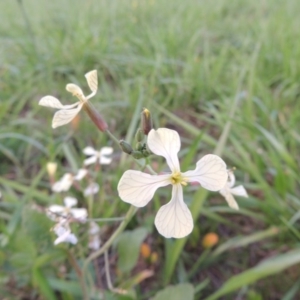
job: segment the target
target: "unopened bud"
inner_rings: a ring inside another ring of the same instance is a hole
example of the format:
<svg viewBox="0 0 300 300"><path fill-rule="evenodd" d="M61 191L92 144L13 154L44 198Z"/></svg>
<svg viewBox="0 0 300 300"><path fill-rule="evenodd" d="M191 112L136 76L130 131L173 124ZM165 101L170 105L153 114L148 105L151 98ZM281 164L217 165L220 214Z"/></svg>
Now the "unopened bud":
<svg viewBox="0 0 300 300"><path fill-rule="evenodd" d="M100 131L104 132L107 130L108 126L104 119L103 118L96 110L96 109L87 102L86 101L83 107L84 109L87 113L91 119Z"/></svg>
<svg viewBox="0 0 300 300"><path fill-rule="evenodd" d="M151 115L150 111L147 109L145 107L141 114L142 124L142 130L145 135L149 135L148 134L153 127Z"/></svg>
<svg viewBox="0 0 300 300"><path fill-rule="evenodd" d="M144 137L144 134L141 129L138 129L135 136L137 142L142 142Z"/></svg>
<svg viewBox="0 0 300 300"><path fill-rule="evenodd" d="M46 167L49 177L53 177L55 175L57 168L57 164L53 162L48 162L46 166Z"/></svg>
<svg viewBox="0 0 300 300"><path fill-rule="evenodd" d="M141 150L143 149L143 144L140 142L139 141L136 145L136 150L142 151Z"/></svg>
<svg viewBox="0 0 300 300"><path fill-rule="evenodd" d="M144 157L143 153L139 151L134 151L133 150L132 155L135 159L140 159Z"/></svg>
<svg viewBox="0 0 300 300"><path fill-rule="evenodd" d="M133 150L132 146L130 144L123 140L120 140L119 142L120 148L121 146L122 151L128 154L132 154Z"/></svg>

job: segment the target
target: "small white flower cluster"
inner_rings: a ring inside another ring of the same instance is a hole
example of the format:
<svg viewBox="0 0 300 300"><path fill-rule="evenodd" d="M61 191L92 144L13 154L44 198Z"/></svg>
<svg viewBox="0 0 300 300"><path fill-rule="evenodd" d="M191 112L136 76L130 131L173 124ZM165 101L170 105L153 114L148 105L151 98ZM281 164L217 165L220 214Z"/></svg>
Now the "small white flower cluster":
<svg viewBox="0 0 300 300"><path fill-rule="evenodd" d="M171 172L161 175L154 175L134 170L127 170L120 179L118 186L118 193L122 200L137 207L143 207L152 199L156 190L161 187L172 185L172 194L171 201L160 208L155 218L155 225L159 233L167 238L182 238L190 234L194 227L192 214L183 199L183 187L190 183L197 183L209 191L219 191L225 198L231 208L238 209L238 205L233 195L248 197L247 193L243 186L233 187L235 183L235 178L232 172L227 170L225 162L217 155L210 154L206 155L197 162L195 170L181 172L178 155L181 145L180 137L176 131L166 128L152 129L151 113L145 108L142 120L143 135L139 141L141 148L134 151L132 147L124 143L119 143L124 152L130 154L137 159L144 157L148 158L150 151L154 154L165 158ZM100 131L109 133L107 125L103 118L98 114L88 100L96 94L98 87L97 71L93 70L84 75L92 92L87 98L76 84L68 84L65 88L80 100L73 105L62 105L60 101L52 96L43 97L40 101L40 105L58 109L54 116L52 123L53 128L64 125L72 121L83 107ZM94 163L98 166L111 163L113 149L109 147L104 147L99 151L87 146L82 152L90 158L85 159L83 163L85 167ZM88 169L80 169L76 175L69 173L65 174L61 179L53 184L52 192L67 192L71 186L85 177L88 173ZM76 238L60 219L54 230L59 237L56 241L67 241L74 243ZM101 245L96 225L91 223L90 231L95 232L99 239L90 239L90 249L96 249ZM99 185L92 181L84 191L84 196L93 195L99 191ZM70 204L65 203L68 214L74 217ZM140 143L146 135L148 141L144 144Z"/></svg>
<svg viewBox="0 0 300 300"><path fill-rule="evenodd" d="M56 224L53 228L54 233L58 236L54 242L54 245L64 242L75 244L78 242L77 237L71 232L70 225L71 222L79 222L84 223L88 216L86 208L72 208L77 205L77 199L70 197L65 197L64 202L65 206L57 205L52 205L48 208L47 213L48 217L52 220L56 222Z"/></svg>
<svg viewBox="0 0 300 300"><path fill-rule="evenodd" d="M65 197L64 202L65 206L55 205L51 205L48 209L47 214L51 219L57 223L53 228L54 233L58 236L54 243L56 245L62 242L68 242L73 244L77 244L77 237L71 232L70 225L71 222L85 222L87 217L87 210L84 208L72 208L77 205L77 199L70 197ZM82 180L88 175L88 170L83 168L78 170L77 174L68 173L64 174L61 178L52 185L52 191L56 193L67 192L73 184ZM90 165L94 163L103 165L111 164L112 158L108 156L113 153L113 149L110 147L104 147L99 151L98 151L91 147L87 147L83 149L83 153L91 157L84 160L83 164L86 166ZM95 222L91 222L90 227L90 236L89 247L95 250L99 248L100 244L99 234L100 228ZM86 198L99 192L100 188L96 182L90 182L88 186L84 189L83 193Z"/></svg>

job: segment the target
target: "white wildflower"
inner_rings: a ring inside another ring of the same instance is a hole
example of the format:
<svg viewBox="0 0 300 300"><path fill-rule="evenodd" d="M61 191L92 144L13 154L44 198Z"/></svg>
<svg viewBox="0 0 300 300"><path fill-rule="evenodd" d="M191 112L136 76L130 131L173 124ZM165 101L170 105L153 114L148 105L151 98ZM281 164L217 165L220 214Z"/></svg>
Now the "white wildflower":
<svg viewBox="0 0 300 300"><path fill-rule="evenodd" d="M138 171L133 170L129 170L124 173L118 185L118 190L120 198L124 201L138 207L143 207L152 199L155 192L158 188L172 184L172 197L170 202L160 208L155 218L155 225L160 234L167 238L173 237L180 238L187 236L193 229L193 219L190 211L183 200L183 187L189 182L196 182L200 183L202 187L211 191L217 191L224 187L228 176L225 163L221 158L215 155L206 155L197 162L195 170L181 173L177 154L181 145L179 136L176 131L165 128L161 128L157 130L152 129L149 133L147 142L149 148L154 154L162 156L166 159L167 163L173 173L161 175L152 175Z"/></svg>
<svg viewBox="0 0 300 300"><path fill-rule="evenodd" d="M87 174L87 170L85 169L79 169L77 174L74 176L73 174L69 173L64 174L62 178L58 181L53 184L52 189L53 192L57 192L57 193L61 192L68 191L72 185L74 181L79 181L83 179L86 175Z"/></svg>
<svg viewBox="0 0 300 300"><path fill-rule="evenodd" d="M89 242L88 247L93 250L97 250L100 248L101 242L99 235L100 233L100 228L98 224L94 222L92 222L90 223L89 234Z"/></svg>
<svg viewBox="0 0 300 300"><path fill-rule="evenodd" d="M84 208L72 208L77 205L77 199L72 197L65 197L64 202L65 206L57 205L52 205L48 208L47 213L48 216L54 221L59 221L57 222L68 220L71 218L81 222L85 222L88 215L87 212L88 211Z"/></svg>
<svg viewBox="0 0 300 300"><path fill-rule="evenodd" d="M89 86L92 92L90 95L86 96L83 93L80 87L74 84L67 84L66 89L68 91L78 98L79 101L71 105L63 105L58 99L54 97L49 95L44 97L39 101L39 105L54 108L59 109L54 115L52 123L52 127L55 128L66 124L72 121L86 103L91 98L96 94L98 87L97 71L93 70L85 74L86 79Z"/></svg>
<svg viewBox="0 0 300 300"><path fill-rule="evenodd" d="M236 186L238 187L233 187L235 183L235 177L232 171L230 169L228 172L228 177L229 175L228 181L223 188L219 191L222 196L224 197L230 207L237 210L239 209L239 207L233 195L244 197L248 197L247 191L245 189L242 185Z"/></svg>
<svg viewBox="0 0 300 300"><path fill-rule="evenodd" d="M113 148L109 147L104 147L99 150L101 151L98 151L93 148L89 146L83 149L83 153L88 156L91 156L83 161L85 166L98 162L101 165L106 165L111 163L112 159L111 157L107 157L113 153Z"/></svg>

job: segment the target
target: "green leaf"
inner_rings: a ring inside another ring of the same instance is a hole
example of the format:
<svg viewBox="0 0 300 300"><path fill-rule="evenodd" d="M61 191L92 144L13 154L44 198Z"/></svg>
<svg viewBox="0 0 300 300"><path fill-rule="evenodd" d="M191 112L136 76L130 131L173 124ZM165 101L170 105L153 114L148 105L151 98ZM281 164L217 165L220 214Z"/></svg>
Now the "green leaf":
<svg viewBox="0 0 300 300"><path fill-rule="evenodd" d="M183 283L175 286L169 286L162 290L157 293L153 299L154 300L183 300L181 299L188 300L193 300L194 298L194 289L193 285L187 283Z"/></svg>
<svg viewBox="0 0 300 300"><path fill-rule="evenodd" d="M118 261L118 268L123 272L129 272L135 265L138 259L140 246L147 234L147 230L144 228L139 228L132 231L124 231L118 239L117 244L117 249L119 258Z"/></svg>
<svg viewBox="0 0 300 300"><path fill-rule="evenodd" d="M278 255L277 257L273 257L264 261L255 267L248 270L230 278L229 280L225 282L223 286L216 292L204 300L211 300L220 299L220 297L228 294L250 284L268 276L278 273L295 264L300 263L300 249L296 249L291 251L284 254Z"/></svg>
<svg viewBox="0 0 300 300"><path fill-rule="evenodd" d="M53 300L57 299L52 289L49 284L47 279L40 269L38 268L34 268L32 272L33 281L34 285L38 288L41 293L45 298L46 299Z"/></svg>

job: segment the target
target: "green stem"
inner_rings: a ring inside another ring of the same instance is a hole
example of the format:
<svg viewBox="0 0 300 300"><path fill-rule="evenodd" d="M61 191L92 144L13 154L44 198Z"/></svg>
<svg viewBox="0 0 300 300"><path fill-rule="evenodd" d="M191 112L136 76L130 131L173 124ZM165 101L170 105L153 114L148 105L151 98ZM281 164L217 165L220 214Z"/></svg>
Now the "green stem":
<svg viewBox="0 0 300 300"><path fill-rule="evenodd" d="M83 272L80 268L80 267L77 262L76 259L71 251L67 251L68 257L70 263L74 269L76 273L79 280L79 281L82 291L84 299L89 299L89 296L87 290L86 284L84 279Z"/></svg>
<svg viewBox="0 0 300 300"><path fill-rule="evenodd" d="M107 128L105 132L121 149L119 142L119 141Z"/></svg>
<svg viewBox="0 0 300 300"><path fill-rule="evenodd" d="M124 230L128 223L132 218L136 212L137 210L137 208L133 206L131 206L127 212L125 218L116 230L112 235L100 249L95 252L90 254L85 261L83 267L82 272L84 277L89 263L96 258L100 256L106 251L107 251L110 246L120 233Z"/></svg>
<svg viewBox="0 0 300 300"><path fill-rule="evenodd" d="M113 218L91 218L85 219L88 221L103 222L114 222L123 221L124 219L124 217L115 217Z"/></svg>

